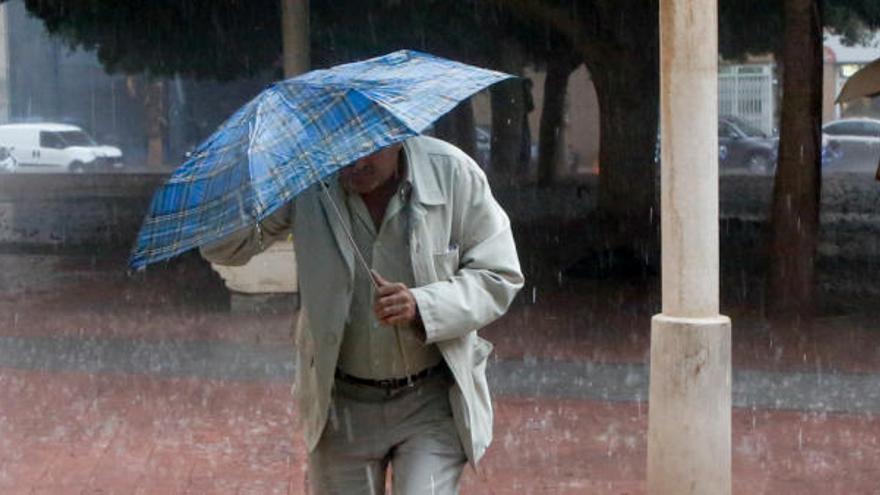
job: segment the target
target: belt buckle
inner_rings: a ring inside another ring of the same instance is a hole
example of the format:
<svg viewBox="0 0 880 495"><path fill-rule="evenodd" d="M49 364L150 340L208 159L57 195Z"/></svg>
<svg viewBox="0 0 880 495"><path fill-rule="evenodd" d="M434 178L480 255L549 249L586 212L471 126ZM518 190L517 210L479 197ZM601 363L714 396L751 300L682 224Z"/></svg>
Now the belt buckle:
<svg viewBox="0 0 880 495"><path fill-rule="evenodd" d="M413 379L413 375L409 375L404 378L396 378L381 380L379 382L380 387L384 389L387 396L392 396L406 389L411 389L415 387L415 380Z"/></svg>
<svg viewBox="0 0 880 495"><path fill-rule="evenodd" d="M386 398L390 398L396 395L401 389L397 382L397 380L393 379L384 379L378 381L377 384L382 391L383 391Z"/></svg>

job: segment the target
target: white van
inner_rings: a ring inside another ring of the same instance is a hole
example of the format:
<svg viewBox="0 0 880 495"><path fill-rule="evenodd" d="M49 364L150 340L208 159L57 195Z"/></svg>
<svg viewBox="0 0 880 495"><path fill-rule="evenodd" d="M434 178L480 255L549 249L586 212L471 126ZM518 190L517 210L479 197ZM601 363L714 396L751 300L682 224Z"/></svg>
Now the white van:
<svg viewBox="0 0 880 495"><path fill-rule="evenodd" d="M15 172L69 172L80 173L90 171L102 171L119 169L123 166L121 149L115 147L99 145L78 126L48 123L0 124L0 147L5 147L11 154L17 163Z"/></svg>

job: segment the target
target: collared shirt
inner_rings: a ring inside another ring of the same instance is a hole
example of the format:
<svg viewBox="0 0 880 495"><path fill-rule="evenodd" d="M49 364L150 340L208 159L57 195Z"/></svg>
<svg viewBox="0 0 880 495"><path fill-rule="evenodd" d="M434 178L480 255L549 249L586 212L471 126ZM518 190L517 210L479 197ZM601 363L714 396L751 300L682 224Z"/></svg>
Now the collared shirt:
<svg viewBox="0 0 880 495"><path fill-rule="evenodd" d="M372 282L361 265L356 264L353 297L348 321L345 327L337 366L345 373L366 379L377 379L398 378L411 375L440 363L443 357L435 344L425 345L414 328L408 325L397 326L406 360L402 358L394 328L380 324L373 311L375 294ZM346 194L346 204L350 213L352 235L367 264L387 280L403 283L409 287L413 287L414 279L409 250L409 222L408 207L412 186L410 167L406 167L406 175L398 191L390 200L380 227L377 229L368 209L359 194Z"/></svg>

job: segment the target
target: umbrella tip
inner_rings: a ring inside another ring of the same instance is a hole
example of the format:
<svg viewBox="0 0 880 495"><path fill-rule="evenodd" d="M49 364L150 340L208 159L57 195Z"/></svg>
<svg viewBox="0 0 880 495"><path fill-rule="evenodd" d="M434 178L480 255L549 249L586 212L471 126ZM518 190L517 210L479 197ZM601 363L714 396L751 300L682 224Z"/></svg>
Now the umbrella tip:
<svg viewBox="0 0 880 495"><path fill-rule="evenodd" d="M126 274L128 277L132 277L138 273L145 271L147 263L145 263L143 257L136 254L132 254L128 261L126 269Z"/></svg>

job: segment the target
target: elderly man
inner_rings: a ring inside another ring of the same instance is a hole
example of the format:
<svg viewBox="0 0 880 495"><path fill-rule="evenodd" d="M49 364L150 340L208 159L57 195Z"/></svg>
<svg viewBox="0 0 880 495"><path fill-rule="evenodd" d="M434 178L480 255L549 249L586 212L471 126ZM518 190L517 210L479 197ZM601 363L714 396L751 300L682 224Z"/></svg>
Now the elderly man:
<svg viewBox="0 0 880 495"><path fill-rule="evenodd" d="M240 264L292 230L296 242L302 306L299 314L296 337L297 364L295 392L308 449L309 481L313 494L383 494L388 465L392 466L394 494L456 493L463 468L468 460L475 466L492 439L492 409L484 371L492 346L475 332L505 313L523 282L508 217L492 197L485 175L467 155L448 143L429 137L415 137L376 152L343 169L336 180L312 187L287 207L267 218L253 231L242 231L201 250L206 259L223 264ZM356 249L371 269L371 274L356 261Z"/></svg>

